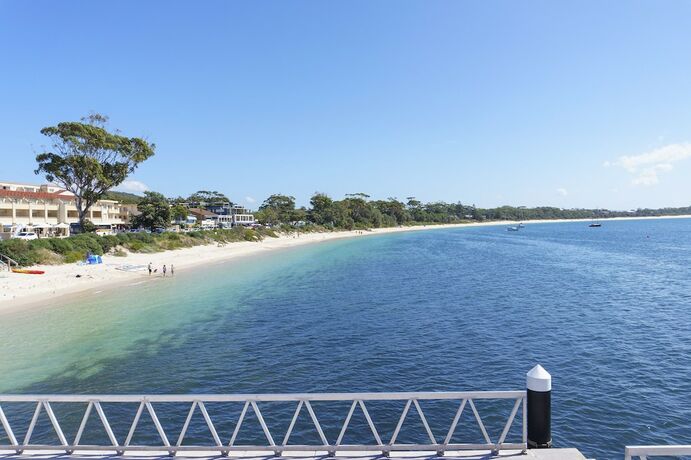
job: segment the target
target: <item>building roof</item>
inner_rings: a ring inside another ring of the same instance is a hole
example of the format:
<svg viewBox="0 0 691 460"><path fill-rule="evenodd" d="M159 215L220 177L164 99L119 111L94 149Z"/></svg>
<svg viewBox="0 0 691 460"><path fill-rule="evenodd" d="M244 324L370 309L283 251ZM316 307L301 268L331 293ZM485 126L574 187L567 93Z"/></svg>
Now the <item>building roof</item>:
<svg viewBox="0 0 691 460"><path fill-rule="evenodd" d="M28 199L39 199L43 200L58 199L74 199L73 195L63 195L64 191L58 192L36 192L20 191L8 190L0 189L0 197L5 197L21 199L23 198Z"/></svg>
<svg viewBox="0 0 691 460"><path fill-rule="evenodd" d="M28 199L41 200L53 200L58 199L66 201L75 201L75 195L67 190L59 190L55 192L49 192L41 191L37 192L29 191L23 191L0 189L0 198ZM102 200L98 200L98 202L113 204L118 204L118 201L114 200L108 200L104 199Z"/></svg>
<svg viewBox="0 0 691 460"><path fill-rule="evenodd" d="M204 209L198 208L189 208L188 211L193 214L200 215L204 217L214 217L218 215L214 213Z"/></svg>

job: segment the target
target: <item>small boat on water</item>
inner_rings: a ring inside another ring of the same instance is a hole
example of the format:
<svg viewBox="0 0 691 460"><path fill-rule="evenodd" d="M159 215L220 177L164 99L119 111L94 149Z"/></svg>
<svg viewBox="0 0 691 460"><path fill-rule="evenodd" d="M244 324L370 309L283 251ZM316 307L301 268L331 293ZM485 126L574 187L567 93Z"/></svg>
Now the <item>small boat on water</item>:
<svg viewBox="0 0 691 460"><path fill-rule="evenodd" d="M507 231L519 231L519 227L517 226L509 226L508 228L507 226Z"/></svg>
<svg viewBox="0 0 691 460"><path fill-rule="evenodd" d="M17 268L13 269L12 270L13 273L26 274L33 274L40 275L45 273L44 271L40 270L15 269Z"/></svg>
<svg viewBox="0 0 691 460"><path fill-rule="evenodd" d="M594 228L598 227L602 227L602 224L598 223L591 223L589 226L589 227Z"/></svg>
<svg viewBox="0 0 691 460"><path fill-rule="evenodd" d="M519 223L518 226L518 228L523 228L526 226L522 223Z"/></svg>

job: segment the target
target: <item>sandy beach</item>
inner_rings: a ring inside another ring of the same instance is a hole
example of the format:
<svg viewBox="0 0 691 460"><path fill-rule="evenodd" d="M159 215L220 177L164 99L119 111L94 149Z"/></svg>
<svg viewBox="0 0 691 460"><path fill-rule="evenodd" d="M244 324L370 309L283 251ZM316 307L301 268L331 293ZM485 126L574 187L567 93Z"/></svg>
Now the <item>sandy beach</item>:
<svg viewBox="0 0 691 460"><path fill-rule="evenodd" d="M0 313L33 306L46 306L65 296L98 294L102 291L121 285L147 282L151 280L147 268L150 262L158 271L155 276L161 276L161 268L164 264L169 267L173 265L177 274L198 266L236 259L259 253L345 238L358 238L391 233L417 231L428 231L437 229L484 226L511 225L517 222L496 222L438 225L374 229L369 231L346 231L336 232L283 235L277 238L267 238L260 242L238 242L222 246L208 245L150 254L140 253L131 253L126 257L103 255L103 264L95 265L71 264L48 266L36 266L31 268L45 271L44 275L34 275L0 272ZM691 218L691 216L670 216L650 218L615 218L606 220L631 220L673 218ZM580 221L587 222L582 220L542 220L523 223L550 223Z"/></svg>

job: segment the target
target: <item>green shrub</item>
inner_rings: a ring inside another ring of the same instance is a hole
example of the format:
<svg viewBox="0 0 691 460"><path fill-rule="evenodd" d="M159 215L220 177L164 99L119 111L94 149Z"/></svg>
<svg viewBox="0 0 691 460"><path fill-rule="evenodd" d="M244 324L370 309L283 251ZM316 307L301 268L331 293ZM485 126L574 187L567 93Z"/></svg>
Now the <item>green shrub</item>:
<svg viewBox="0 0 691 460"><path fill-rule="evenodd" d="M41 239L31 240L30 239L29 244L32 249L37 249L41 248L43 249L52 250L52 248L51 239L41 238Z"/></svg>
<svg viewBox="0 0 691 460"><path fill-rule="evenodd" d="M15 260L22 266L27 266L44 263L59 263L63 261L69 263L84 260L88 252L99 256L108 253L120 256L127 255L123 248L133 252L149 253L213 243L222 244L239 241L260 241L265 237L278 237L273 229L260 228L254 229L240 227L230 229L198 230L187 233L178 233L168 232L161 234L137 233L123 233L101 236L94 233L84 233L66 238L43 238L29 241L17 239L0 241L0 252ZM321 227L311 226L308 231L322 231Z"/></svg>
<svg viewBox="0 0 691 460"><path fill-rule="evenodd" d="M259 241L262 239L260 235L257 234L254 230L250 229L244 229L243 236L244 240L247 241Z"/></svg>
<svg viewBox="0 0 691 460"><path fill-rule="evenodd" d="M277 238L278 236L274 230L269 228L259 227L259 228L255 230L259 233L264 236L273 238Z"/></svg>
<svg viewBox="0 0 691 460"><path fill-rule="evenodd" d="M99 242L104 253L110 252L111 249L119 245L120 243L119 239L114 235L105 235L101 236Z"/></svg>
<svg viewBox="0 0 691 460"><path fill-rule="evenodd" d="M63 255L72 250L75 250L71 242L71 239L67 238L51 238L50 241L53 251L59 254L63 254Z"/></svg>
<svg viewBox="0 0 691 460"><path fill-rule="evenodd" d="M153 234L142 232L140 233L134 233L130 234L130 239L140 241L144 243L153 243L155 238Z"/></svg>
<svg viewBox="0 0 691 460"><path fill-rule="evenodd" d="M64 261L67 263L73 263L81 261L84 261L86 257L86 253L79 251L70 251L64 255Z"/></svg>
<svg viewBox="0 0 691 460"><path fill-rule="evenodd" d="M181 238L180 234L172 232L168 232L163 234L163 238L164 238L171 241L179 241L182 239Z"/></svg>
<svg viewBox="0 0 691 460"><path fill-rule="evenodd" d="M0 253L14 260L22 266L28 266L36 263L32 256L31 247L27 240L13 239L0 241Z"/></svg>
<svg viewBox="0 0 691 460"><path fill-rule="evenodd" d="M125 247L129 250L133 252L137 252L141 251L144 247L145 245L142 241L135 239L132 240L125 244Z"/></svg>
<svg viewBox="0 0 691 460"><path fill-rule="evenodd" d="M64 260L63 256L45 248L37 248L32 250L32 257L35 261L36 264L49 265L57 265L62 264Z"/></svg>
<svg viewBox="0 0 691 460"><path fill-rule="evenodd" d="M87 234L80 234L70 238L74 251L81 251L85 253L89 252L96 255L103 255L104 252L100 240L102 237L92 233Z"/></svg>

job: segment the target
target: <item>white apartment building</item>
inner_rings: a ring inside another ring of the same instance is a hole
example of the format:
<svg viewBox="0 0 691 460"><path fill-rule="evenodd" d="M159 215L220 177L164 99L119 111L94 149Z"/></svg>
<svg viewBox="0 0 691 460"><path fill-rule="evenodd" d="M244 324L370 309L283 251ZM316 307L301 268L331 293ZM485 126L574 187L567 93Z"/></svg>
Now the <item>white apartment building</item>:
<svg viewBox="0 0 691 460"><path fill-rule="evenodd" d="M78 223L78 213L73 194L53 184L38 185L21 183L5 182L0 182L0 238L9 238L13 234L23 230L36 232L40 236L70 236L70 225ZM105 229L114 229L125 225L125 214L118 202L111 200L101 200L92 206L88 217L90 221L100 228Z"/></svg>
<svg viewBox="0 0 691 460"><path fill-rule="evenodd" d="M255 216L248 210L243 207L244 206L234 205L231 210L232 222L232 226L251 226L256 224Z"/></svg>

